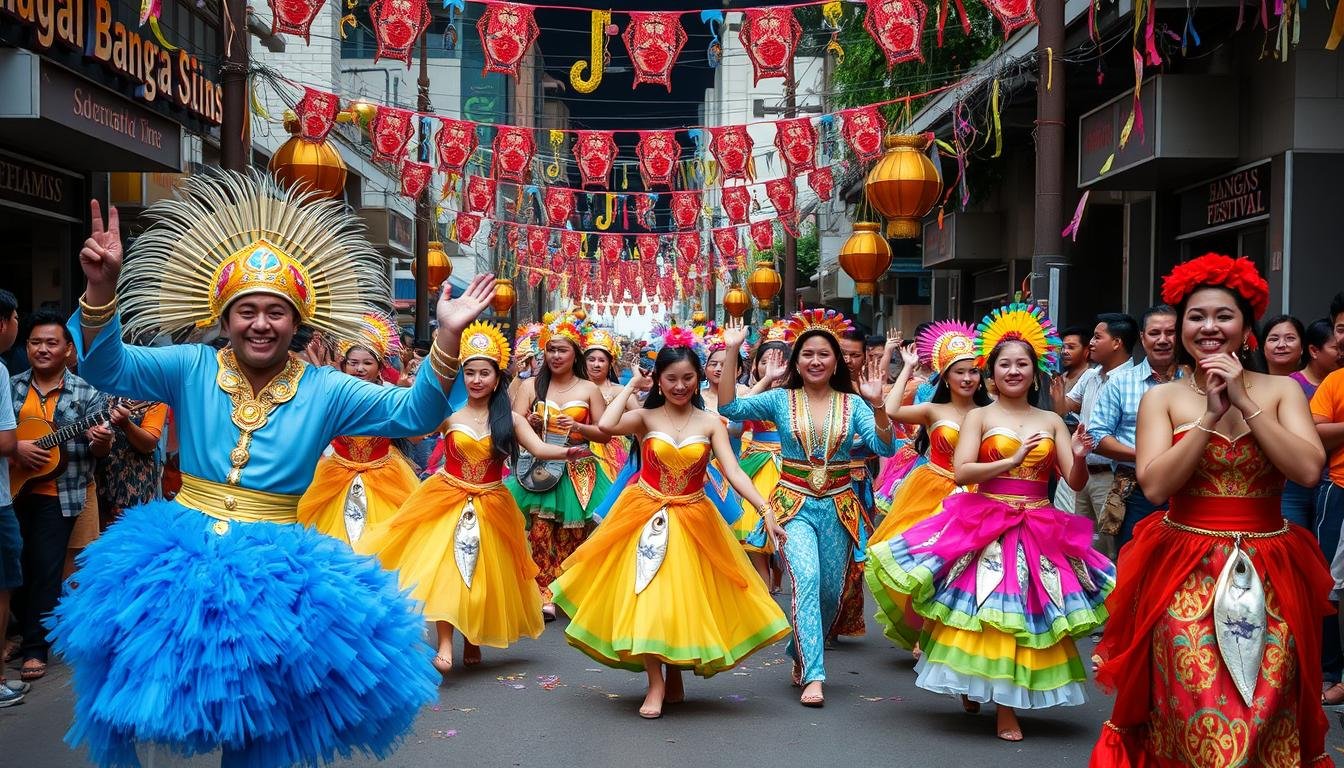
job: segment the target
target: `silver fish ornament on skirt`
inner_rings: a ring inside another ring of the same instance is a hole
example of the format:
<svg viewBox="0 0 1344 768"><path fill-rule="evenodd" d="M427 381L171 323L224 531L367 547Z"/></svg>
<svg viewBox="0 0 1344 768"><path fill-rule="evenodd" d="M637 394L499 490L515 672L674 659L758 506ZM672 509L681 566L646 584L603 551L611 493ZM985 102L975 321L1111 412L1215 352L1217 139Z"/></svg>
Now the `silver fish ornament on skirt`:
<svg viewBox="0 0 1344 768"><path fill-rule="evenodd" d="M1247 706L1251 705L1260 674L1267 629L1266 602L1263 584L1249 556L1242 550L1240 537L1238 537L1215 585L1213 604L1213 617L1218 648L1228 673Z"/></svg>
<svg viewBox="0 0 1344 768"><path fill-rule="evenodd" d="M640 594L652 580L661 566L666 556L668 544L670 519L666 508L661 508L645 524L638 539L636 556L635 593Z"/></svg>
<svg viewBox="0 0 1344 768"><path fill-rule="evenodd" d="M367 518L367 496L361 473L356 475L348 489L344 503L343 516L348 540L352 545L359 540L364 531Z"/></svg>
<svg viewBox="0 0 1344 768"><path fill-rule="evenodd" d="M474 507L474 500L469 496L465 504L454 531L454 557L457 568L467 588L471 588L475 569L478 561L480 550L480 531L479 520Z"/></svg>

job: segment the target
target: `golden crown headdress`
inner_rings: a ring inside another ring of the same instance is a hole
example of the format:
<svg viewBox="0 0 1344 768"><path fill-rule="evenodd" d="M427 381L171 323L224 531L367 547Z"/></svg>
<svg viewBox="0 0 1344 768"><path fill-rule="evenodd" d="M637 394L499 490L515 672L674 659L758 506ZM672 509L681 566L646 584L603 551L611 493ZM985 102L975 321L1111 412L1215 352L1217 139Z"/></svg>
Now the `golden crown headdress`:
<svg viewBox="0 0 1344 768"><path fill-rule="evenodd" d="M791 316L786 324L794 342L805 333L816 331L827 333L838 341L841 335L853 329L853 323L842 314L830 309L815 308L800 311Z"/></svg>
<svg viewBox="0 0 1344 768"><path fill-rule="evenodd" d="M931 367L940 375L949 367L959 361L976 359L975 330L968 324L952 320L932 324L916 337L916 348L922 362Z"/></svg>
<svg viewBox="0 0 1344 768"><path fill-rule="evenodd" d="M473 359L485 359L493 361L501 370L507 370L510 360L510 349L507 339L497 326L480 320L472 322L462 333L459 354L462 365Z"/></svg>
<svg viewBox="0 0 1344 768"><path fill-rule="evenodd" d="M584 334L585 342L582 349L585 353L591 350L599 349L608 353L614 361L620 359L621 349L620 345L614 336L609 330L601 328L590 328Z"/></svg>
<svg viewBox="0 0 1344 768"><path fill-rule="evenodd" d="M775 319L771 320L766 320L762 327L762 331L760 335L760 343L772 342L791 343L794 337L792 330L786 322L782 320Z"/></svg>
<svg viewBox="0 0 1344 768"><path fill-rule="evenodd" d="M585 347L584 335L580 329L579 320L569 313L563 313L554 316L542 326L539 341L539 349L544 350L552 339L560 338L569 341L581 350Z"/></svg>
<svg viewBox="0 0 1344 768"><path fill-rule="evenodd" d="M280 297L294 306L303 322L337 339L360 338L364 314L379 312L379 304L390 305L391 290L384 258L368 243L362 222L341 203L304 190L286 189L270 177L254 171L249 174L213 172L187 176L174 198L156 202L143 214L152 224L134 243L120 277L118 289L125 333L128 338L213 326L231 302L244 295L262 293Z"/></svg>
<svg viewBox="0 0 1344 768"><path fill-rule="evenodd" d="M1055 332L1053 324L1043 309L1036 305L1018 301L994 310L983 318L977 327L977 364L984 367L996 346L1006 340L1020 340L1029 345L1035 353L1038 369L1043 372L1049 372L1056 366L1057 352L1061 346L1061 341Z"/></svg>
<svg viewBox="0 0 1344 768"><path fill-rule="evenodd" d="M338 353L343 359L354 347L361 346L371 349L380 361L387 358L400 348L399 331L392 317L385 313L367 313L361 318L362 326L356 338L342 340L338 345Z"/></svg>

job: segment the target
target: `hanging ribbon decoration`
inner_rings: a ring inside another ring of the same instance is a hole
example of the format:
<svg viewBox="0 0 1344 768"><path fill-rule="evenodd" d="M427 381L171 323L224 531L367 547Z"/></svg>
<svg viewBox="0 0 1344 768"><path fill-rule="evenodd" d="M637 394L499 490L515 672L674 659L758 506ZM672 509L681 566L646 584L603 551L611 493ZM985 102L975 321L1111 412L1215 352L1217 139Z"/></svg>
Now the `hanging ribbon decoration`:
<svg viewBox="0 0 1344 768"><path fill-rule="evenodd" d="M611 193L603 194L604 199L605 209L603 213L597 216L594 221L594 225L598 230L603 231L609 229L614 222L615 202L614 197Z"/></svg>
<svg viewBox="0 0 1344 768"><path fill-rule="evenodd" d="M722 11L714 10L705 10L700 13L700 20L707 26L711 39L707 47L706 52L708 66L712 69L718 67L722 60L722 45L718 33L724 23L724 15Z"/></svg>
<svg viewBox="0 0 1344 768"><path fill-rule="evenodd" d="M565 136L563 131L559 130L549 130L549 143L551 147L552 157L552 162L545 168L545 174L548 179L553 181L558 179L561 173L560 156L560 150L563 145Z"/></svg>
<svg viewBox="0 0 1344 768"><path fill-rule="evenodd" d="M992 158L998 158L1002 155L1003 141L1000 108L1000 80L996 78L993 83L991 97L991 107L995 148Z"/></svg>
<svg viewBox="0 0 1344 768"><path fill-rule="evenodd" d="M838 0L832 0L823 5L822 9L823 23L823 29L831 30L831 36L825 50L826 53L834 55L836 66L843 64L845 56L845 51L839 40L843 10L843 4Z"/></svg>
<svg viewBox="0 0 1344 768"><path fill-rule="evenodd" d="M602 80L604 69L609 60L607 49L607 39L610 33L611 19L611 11L592 10L590 17L590 57L588 61L581 60L574 63L570 70L570 84L578 93L589 94L596 90ZM588 78L584 77L585 70L591 70Z"/></svg>
<svg viewBox="0 0 1344 768"><path fill-rule="evenodd" d="M1087 202L1090 195L1090 190L1085 190L1081 196L1073 216L1070 222L1062 231L1061 237L1070 237L1072 242L1076 242L1078 232Z"/></svg>

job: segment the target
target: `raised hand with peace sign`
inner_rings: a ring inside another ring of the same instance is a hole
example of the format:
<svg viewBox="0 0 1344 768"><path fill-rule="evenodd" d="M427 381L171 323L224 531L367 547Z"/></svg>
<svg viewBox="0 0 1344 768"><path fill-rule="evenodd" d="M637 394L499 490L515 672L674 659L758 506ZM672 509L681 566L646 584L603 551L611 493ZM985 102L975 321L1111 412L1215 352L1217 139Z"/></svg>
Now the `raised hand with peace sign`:
<svg viewBox="0 0 1344 768"><path fill-rule="evenodd" d="M80 252L80 261L87 283L85 301L91 305L99 306L109 304L115 297L116 284L123 262L123 253L118 212L115 206L110 207L106 222L103 217L100 204L97 200L91 200L90 205L92 227L90 236L86 240Z"/></svg>

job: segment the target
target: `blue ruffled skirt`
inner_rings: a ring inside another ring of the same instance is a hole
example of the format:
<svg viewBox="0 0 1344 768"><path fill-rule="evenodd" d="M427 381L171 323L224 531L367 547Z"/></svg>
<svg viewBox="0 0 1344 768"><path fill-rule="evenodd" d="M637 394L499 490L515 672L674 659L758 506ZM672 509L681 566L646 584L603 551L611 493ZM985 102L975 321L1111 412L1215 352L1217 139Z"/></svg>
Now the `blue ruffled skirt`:
<svg viewBox="0 0 1344 768"><path fill-rule="evenodd" d="M221 527L216 520L174 502L153 502L130 510L82 553L77 588L66 592L51 618L54 647L72 667L76 699L74 723L65 739L72 747L87 746L91 761L101 766L138 766L136 744L154 744L186 757L220 750L225 768L269 768L325 762L357 752L387 756L412 724L419 707L436 699L436 681L418 607L398 589L395 576L341 542L298 525L234 522Z"/></svg>

